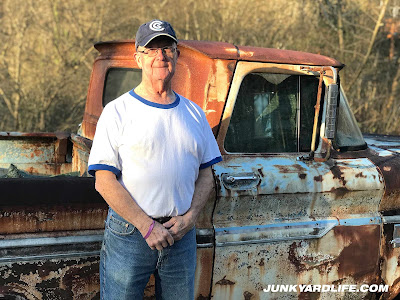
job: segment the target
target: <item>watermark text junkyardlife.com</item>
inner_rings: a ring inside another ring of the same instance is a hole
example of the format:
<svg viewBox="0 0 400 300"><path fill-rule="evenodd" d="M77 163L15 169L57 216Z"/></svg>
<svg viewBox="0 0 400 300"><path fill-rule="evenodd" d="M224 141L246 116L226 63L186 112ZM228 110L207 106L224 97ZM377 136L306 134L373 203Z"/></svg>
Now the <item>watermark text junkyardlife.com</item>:
<svg viewBox="0 0 400 300"><path fill-rule="evenodd" d="M369 285L365 284L361 285L348 285L344 284L340 285L277 285L271 284L262 290L267 293L284 292L388 292L389 288L389 285L379 285L375 284Z"/></svg>

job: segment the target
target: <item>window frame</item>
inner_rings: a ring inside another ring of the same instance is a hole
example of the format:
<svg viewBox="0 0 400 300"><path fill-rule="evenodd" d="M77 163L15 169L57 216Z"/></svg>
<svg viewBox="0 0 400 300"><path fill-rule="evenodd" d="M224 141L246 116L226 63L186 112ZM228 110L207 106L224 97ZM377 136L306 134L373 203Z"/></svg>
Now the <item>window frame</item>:
<svg viewBox="0 0 400 300"><path fill-rule="evenodd" d="M225 148L225 140L239 91L244 78L251 73L272 73L290 75L303 75L319 77L319 71L323 66L292 65L239 61L235 70L234 75L221 120L221 126L217 136L217 140L221 150L222 150L222 154L246 156L275 156L284 154L285 155L298 156L303 154L310 153L310 151L304 152L247 152L228 152ZM325 100L320 111L320 121L318 125L320 129L318 137L319 141L319 145L315 152L318 153L321 149L322 144L321 139L325 133L325 117L326 105ZM325 74L323 79L325 87L333 83L333 76L326 76ZM297 113L301 113L299 109ZM299 135L297 135L299 140Z"/></svg>

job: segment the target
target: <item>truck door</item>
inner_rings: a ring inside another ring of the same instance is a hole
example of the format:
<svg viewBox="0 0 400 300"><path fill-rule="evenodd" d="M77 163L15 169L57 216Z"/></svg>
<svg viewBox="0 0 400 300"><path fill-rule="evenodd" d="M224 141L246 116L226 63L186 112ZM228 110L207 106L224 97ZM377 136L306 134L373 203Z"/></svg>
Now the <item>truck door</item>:
<svg viewBox="0 0 400 300"><path fill-rule="evenodd" d="M374 283L377 279L379 260L379 244L382 221L377 210L383 191L382 178L374 165L366 158L332 159L320 163L306 157L310 154L319 75L308 71L302 66L289 66L247 62L238 62L217 139L223 152L223 161L213 167L218 184L216 205L213 215L213 224L215 231L215 252L212 291L213 299L296 299L302 296L298 286L290 292L285 290L290 285L310 284L321 285L356 284ZM318 140L324 136L326 101L321 102L321 114L318 121ZM267 292L272 289L276 290L278 285L285 285L279 293ZM332 83L332 76L325 76L324 85ZM316 299L322 296L317 287L314 294ZM347 291L333 293L334 297L344 295ZM362 298L365 294L357 292L354 296Z"/></svg>

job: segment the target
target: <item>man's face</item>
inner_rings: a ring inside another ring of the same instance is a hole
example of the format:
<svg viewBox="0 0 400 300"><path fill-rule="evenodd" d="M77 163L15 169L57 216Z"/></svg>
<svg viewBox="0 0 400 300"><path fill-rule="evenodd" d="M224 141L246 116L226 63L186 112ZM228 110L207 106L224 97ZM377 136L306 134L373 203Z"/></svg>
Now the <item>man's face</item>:
<svg viewBox="0 0 400 300"><path fill-rule="evenodd" d="M151 55L142 52L147 52L149 48L156 48L171 47L176 48L176 43L170 38L161 36L152 40L146 47L138 47L137 51L135 54L135 58L138 65L142 70L142 76L152 81L157 80L166 81L170 81L175 72L176 64L178 56L178 52L176 49L170 56L159 49L156 55L152 57Z"/></svg>

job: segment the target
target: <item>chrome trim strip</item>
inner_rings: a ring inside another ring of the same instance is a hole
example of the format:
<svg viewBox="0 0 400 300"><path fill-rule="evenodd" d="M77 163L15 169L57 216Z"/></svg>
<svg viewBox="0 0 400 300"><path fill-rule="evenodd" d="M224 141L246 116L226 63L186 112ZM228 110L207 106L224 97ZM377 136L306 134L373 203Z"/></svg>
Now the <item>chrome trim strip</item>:
<svg viewBox="0 0 400 300"><path fill-rule="evenodd" d="M396 215L394 216L382 216L382 218L383 224L387 224L400 223L400 215Z"/></svg>
<svg viewBox="0 0 400 300"><path fill-rule="evenodd" d="M337 219L330 219L326 220L311 221L299 222L275 223L274 224L260 225L237 227L227 227L215 228L215 232L217 236L219 235L239 233L245 233L250 232L263 231L263 229L272 229L277 228L281 229L282 228L287 229L292 227L303 228L309 228L313 227L322 228L329 224L333 224L338 225L339 223Z"/></svg>
<svg viewBox="0 0 400 300"><path fill-rule="evenodd" d="M4 257L0 258L0 264L3 263L15 263L31 261L44 260L56 259L71 258L71 259L81 257L99 256L100 252L100 250L95 250L97 251L86 251L80 252L64 253L52 254L34 255L24 256L8 257Z"/></svg>
<svg viewBox="0 0 400 300"><path fill-rule="evenodd" d="M102 242L103 238L103 235L85 235L81 236L76 236L54 237L27 238L25 239L20 238L16 239L0 240L0 249L9 248L28 247L47 246L51 245L74 244L83 243Z"/></svg>
<svg viewBox="0 0 400 300"><path fill-rule="evenodd" d="M65 259L72 258L70 259L96 256L100 256L100 248L99 250L91 251L74 252L68 253L47 254L39 255L20 256L8 257L0 257L0 264L7 263L18 263L23 262L43 260L58 259ZM197 248L211 248L215 245L212 243L207 244L197 244Z"/></svg>
<svg viewBox="0 0 400 300"><path fill-rule="evenodd" d="M288 237L280 238L260 239L249 240L237 241L220 242L216 242L216 247L221 247L237 245L253 244L270 243L283 241L298 240L303 240L310 239L319 238L326 234L326 233L330 231L330 229L321 236L305 236L307 235L301 236Z"/></svg>
<svg viewBox="0 0 400 300"><path fill-rule="evenodd" d="M38 247L59 245L63 245L84 244L102 242L103 240L103 234L93 234L95 235L68 236L58 237L18 238L0 240L0 249L24 248L33 247ZM10 257L0 257L0 263L3 262L13 261L17 259L24 260L48 259L66 257L87 256L98 255L100 251L91 251L87 252L83 251L84 252L65 253L42 255L22 256L18 258ZM209 248L214 246L213 229L199 229L196 233L199 237L204 237L207 239L202 243L197 243L197 248Z"/></svg>
<svg viewBox="0 0 400 300"><path fill-rule="evenodd" d="M212 243L204 243L202 244L197 244L197 248L210 248L214 247L214 244Z"/></svg>
<svg viewBox="0 0 400 300"><path fill-rule="evenodd" d="M278 223L255 226L231 227L225 227L215 228L216 247L249 244L266 243L295 240L316 239L323 237L325 235L336 226L351 226L374 225L378 225L382 224L382 217L370 217L346 219L330 219L314 221Z"/></svg>
<svg viewBox="0 0 400 300"><path fill-rule="evenodd" d="M301 239L311 239L320 238L327 234L330 230L339 224L338 219L332 219L330 220L309 221L303 222L280 223L256 226L233 227L227 228L215 228L216 236L216 246L220 247L236 245L263 243L268 243L280 241L296 240ZM263 235L268 237L262 237Z"/></svg>
<svg viewBox="0 0 400 300"><path fill-rule="evenodd" d="M377 225L382 224L382 218L380 217L372 217L368 218L361 218L343 219L339 219L339 225L346 226L353 226L372 225Z"/></svg>

